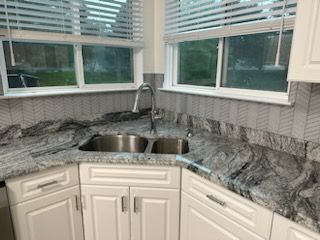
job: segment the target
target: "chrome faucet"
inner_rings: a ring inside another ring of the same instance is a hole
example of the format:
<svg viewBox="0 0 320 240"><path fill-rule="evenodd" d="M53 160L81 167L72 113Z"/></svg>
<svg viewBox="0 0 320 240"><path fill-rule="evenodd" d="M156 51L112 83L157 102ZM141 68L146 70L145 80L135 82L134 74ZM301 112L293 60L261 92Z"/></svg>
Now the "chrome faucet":
<svg viewBox="0 0 320 240"><path fill-rule="evenodd" d="M139 112L139 103L141 94L143 89L149 89L151 92L151 103L152 107L151 112L151 119L150 117L151 122L151 126L150 133L154 134L157 133L155 121L156 121L156 109L155 96L155 92L151 85L148 83L144 83L140 85L136 93L136 95L133 110L132 108L132 112L137 113Z"/></svg>

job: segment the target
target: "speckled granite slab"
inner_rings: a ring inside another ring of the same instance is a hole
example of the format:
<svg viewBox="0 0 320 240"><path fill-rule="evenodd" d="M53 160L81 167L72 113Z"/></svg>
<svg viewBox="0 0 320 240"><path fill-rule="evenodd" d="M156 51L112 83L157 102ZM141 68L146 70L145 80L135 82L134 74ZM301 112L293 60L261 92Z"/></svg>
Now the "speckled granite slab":
<svg viewBox="0 0 320 240"><path fill-rule="evenodd" d="M294 221L315 231L320 232L320 163L304 159L306 158L274 150L244 141L240 139L232 139L220 136L211 132L198 130L193 137L189 140L190 152L183 155L168 155L146 154L83 152L77 148L84 143L94 135L101 134L132 133L151 138L160 137L185 137L185 127L180 127L170 123L163 123L158 126L158 136L149 135L149 119L145 117L139 118L135 116L123 114L112 118L104 118L90 122L71 121L43 123L28 129L18 131L10 130L7 139L0 147L0 181L14 177L60 165L85 162L128 164L166 165L179 166L186 168L214 182Z"/></svg>

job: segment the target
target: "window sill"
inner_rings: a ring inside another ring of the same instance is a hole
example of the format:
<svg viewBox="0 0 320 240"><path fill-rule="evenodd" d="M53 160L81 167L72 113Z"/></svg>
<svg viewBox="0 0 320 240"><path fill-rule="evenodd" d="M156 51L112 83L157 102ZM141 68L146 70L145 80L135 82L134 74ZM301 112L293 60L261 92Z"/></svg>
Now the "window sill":
<svg viewBox="0 0 320 240"><path fill-rule="evenodd" d="M254 102L257 102L271 104L288 106L292 106L294 104L289 101L287 93L280 93L260 91L251 90L233 89L223 89L215 90L214 88L210 89L204 88L188 87L174 86L167 88L159 88L160 91L180 93L184 93L194 95L206 96L211 97L224 98Z"/></svg>
<svg viewBox="0 0 320 240"><path fill-rule="evenodd" d="M42 97L51 96L72 95L82 94L99 93L118 92L135 91L139 88L136 87L128 87L124 88L111 88L107 89L87 88L75 88L63 89L45 90L33 91L35 92L29 91L18 91L6 93L5 94L0 96L0 99L8 99L21 98Z"/></svg>

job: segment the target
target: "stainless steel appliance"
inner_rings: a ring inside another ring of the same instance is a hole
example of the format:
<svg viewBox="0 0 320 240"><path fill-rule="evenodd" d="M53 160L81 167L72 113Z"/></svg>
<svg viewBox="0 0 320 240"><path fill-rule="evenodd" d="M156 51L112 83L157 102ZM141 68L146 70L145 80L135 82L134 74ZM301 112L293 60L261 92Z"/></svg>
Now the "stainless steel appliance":
<svg viewBox="0 0 320 240"><path fill-rule="evenodd" d="M0 182L0 239L3 240L14 240L14 236L10 211L5 184Z"/></svg>

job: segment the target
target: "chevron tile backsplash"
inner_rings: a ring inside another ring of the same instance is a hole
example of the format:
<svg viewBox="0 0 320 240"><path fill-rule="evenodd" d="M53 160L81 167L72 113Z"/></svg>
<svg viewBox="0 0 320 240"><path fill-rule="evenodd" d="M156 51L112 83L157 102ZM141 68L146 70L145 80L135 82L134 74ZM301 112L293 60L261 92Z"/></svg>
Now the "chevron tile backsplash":
<svg viewBox="0 0 320 240"><path fill-rule="evenodd" d="M192 115L230 123L237 125L271 132L300 139L316 142L320 143L320 84L301 83L297 84L293 83L291 88L289 98L296 101L293 106L284 106L227 99L201 96L186 94L160 91L160 108L181 113L186 113Z"/></svg>
<svg viewBox="0 0 320 240"><path fill-rule="evenodd" d="M18 99L0 100L0 128L3 127L14 124L20 124L24 127L28 127L34 125L34 124L44 120L54 120L70 118L84 118L96 114L103 114L113 112L129 111L132 108L135 96L134 90L129 92L96 93L88 94L71 95L48 97L20 98ZM149 107L150 102L147 93L141 99L141 107L144 108Z"/></svg>
<svg viewBox="0 0 320 240"><path fill-rule="evenodd" d="M194 116L198 116L242 126L271 132L283 135L315 142L320 143L320 84L300 83L292 85L289 98L295 101L294 106L280 106L276 105L235 100L161 91L157 96L157 104L160 108L181 113L186 113ZM71 118L84 118L97 114L101 114L131 110L135 95L135 91L129 92L121 92L99 93L45 97L24 98L18 99L0 100L0 128L6 126L14 124L21 124L24 128L44 120L53 120ZM163 80L163 74L145 74L145 80L155 84L155 87L160 87ZM150 95L145 93L140 103L143 109L149 107L150 101Z"/></svg>

